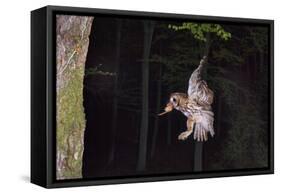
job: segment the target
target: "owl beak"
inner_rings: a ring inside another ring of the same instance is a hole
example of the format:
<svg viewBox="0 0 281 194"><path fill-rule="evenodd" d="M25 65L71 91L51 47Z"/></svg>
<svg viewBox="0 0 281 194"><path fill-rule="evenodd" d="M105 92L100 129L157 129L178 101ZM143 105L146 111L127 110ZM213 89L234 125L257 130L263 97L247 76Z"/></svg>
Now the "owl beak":
<svg viewBox="0 0 281 194"><path fill-rule="evenodd" d="M160 116L161 116L167 113L172 111L173 110L173 106L172 103L169 102L166 106L164 110L166 111L159 114L157 115Z"/></svg>

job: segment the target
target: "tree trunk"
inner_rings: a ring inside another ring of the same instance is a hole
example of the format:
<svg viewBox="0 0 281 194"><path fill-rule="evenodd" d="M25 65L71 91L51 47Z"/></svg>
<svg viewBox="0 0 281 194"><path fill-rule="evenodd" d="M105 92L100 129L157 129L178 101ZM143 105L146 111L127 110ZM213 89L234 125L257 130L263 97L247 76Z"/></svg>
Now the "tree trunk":
<svg viewBox="0 0 281 194"><path fill-rule="evenodd" d="M84 147L84 141L85 118L83 104L83 81L86 57L88 50L89 39L88 39L91 29L93 17L59 15L56 16L56 68L57 72L56 79L56 88L57 94L56 98L57 108L56 151L57 151L56 166L56 179L67 179L82 178L82 159Z"/></svg>
<svg viewBox="0 0 281 194"><path fill-rule="evenodd" d="M146 167L147 143L148 128L149 112L149 106L148 102L149 92L148 94L149 88L149 58L154 27L154 22L152 21L144 21L144 44L142 71L142 102L141 123L140 131L139 144L139 150L137 168L138 171L144 171Z"/></svg>
<svg viewBox="0 0 281 194"><path fill-rule="evenodd" d="M157 94L156 109L156 113L159 113L160 111L161 101L162 85L162 79L161 81L162 73L162 66L160 63L159 72L159 76L157 82ZM159 123L159 118L157 114L154 121L154 126L152 142L151 153L151 157L153 157L155 152L156 144L156 139L157 139Z"/></svg>
<svg viewBox="0 0 281 194"><path fill-rule="evenodd" d="M118 90L118 81L120 62L120 49L121 35L122 21L119 19L116 20L117 24L117 28L116 45L115 67L115 73L114 88L113 107L113 112L112 129L111 129L112 131L111 136L112 134L111 146L109 158L109 163L110 163L114 160L115 150L116 134L117 116L118 102L118 98L117 94Z"/></svg>
<svg viewBox="0 0 281 194"><path fill-rule="evenodd" d="M194 158L194 170L195 172L199 172L202 171L202 166L203 150L203 142L195 142Z"/></svg>
<svg viewBox="0 0 281 194"><path fill-rule="evenodd" d="M168 120L167 135L167 144L170 145L171 143L171 137L172 123L172 116L170 115L168 115Z"/></svg>
<svg viewBox="0 0 281 194"><path fill-rule="evenodd" d="M222 98L223 97L219 96L217 98L217 103L218 105L217 110L218 114L217 112L217 118L223 118L222 115ZM219 137L220 136L220 132L222 127L222 121L219 121L217 125L216 137Z"/></svg>

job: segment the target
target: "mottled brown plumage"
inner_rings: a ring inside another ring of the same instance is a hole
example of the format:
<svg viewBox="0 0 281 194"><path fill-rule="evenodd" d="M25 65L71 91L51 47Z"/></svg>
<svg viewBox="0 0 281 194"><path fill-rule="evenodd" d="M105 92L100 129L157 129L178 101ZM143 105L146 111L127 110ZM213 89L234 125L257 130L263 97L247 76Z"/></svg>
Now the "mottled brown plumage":
<svg viewBox="0 0 281 194"><path fill-rule="evenodd" d="M187 93L171 93L169 103L166 105L165 112L158 115L162 115L175 109L182 112L187 118L187 130L181 133L178 137L179 140L183 140L187 139L190 134L194 131L194 140L201 141L207 141L208 137L208 131L212 137L215 135L213 127L214 115L211 106L213 102L213 97L214 95L212 90L210 90L206 82L201 79L201 73L203 66L206 62L206 56L200 62L198 67L192 74L189 80L189 85Z"/></svg>

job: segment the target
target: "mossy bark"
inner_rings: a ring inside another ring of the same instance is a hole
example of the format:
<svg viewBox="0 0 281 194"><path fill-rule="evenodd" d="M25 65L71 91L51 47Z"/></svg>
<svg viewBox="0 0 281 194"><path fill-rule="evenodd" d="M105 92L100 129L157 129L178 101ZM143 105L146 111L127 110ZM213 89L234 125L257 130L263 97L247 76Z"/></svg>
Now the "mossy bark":
<svg viewBox="0 0 281 194"><path fill-rule="evenodd" d="M88 49L89 39L93 17L79 16L57 15L56 20L56 67L57 71L56 80L56 103L57 108L56 117L57 122L56 127L56 149L57 153L56 164L56 179L73 179L82 177L82 160L84 145L83 141L84 139L85 119L83 103L83 83L85 64Z"/></svg>

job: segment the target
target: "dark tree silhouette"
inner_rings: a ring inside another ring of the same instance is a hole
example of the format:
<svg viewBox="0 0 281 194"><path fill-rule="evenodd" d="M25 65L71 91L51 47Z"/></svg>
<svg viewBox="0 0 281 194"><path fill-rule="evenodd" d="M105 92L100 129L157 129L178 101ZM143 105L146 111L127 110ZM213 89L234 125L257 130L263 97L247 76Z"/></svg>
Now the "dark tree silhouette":
<svg viewBox="0 0 281 194"><path fill-rule="evenodd" d="M152 40L153 33L154 29L154 21L145 21L143 22L144 30L144 38L143 53L142 74L142 102L141 123L140 131L139 146L139 153L138 157L137 170L141 171L145 170L146 164L147 147L148 129L149 106L148 102L149 102L148 96L149 86L149 59Z"/></svg>
<svg viewBox="0 0 281 194"><path fill-rule="evenodd" d="M115 64L114 68L115 76L114 80L113 101L113 110L111 136L111 146L109 158L109 163L110 163L114 160L116 136L117 119L118 111L118 96L117 98L118 90L118 83L120 60L120 46L121 38L122 20L120 19L116 19L116 32L117 30L116 37L116 47Z"/></svg>

